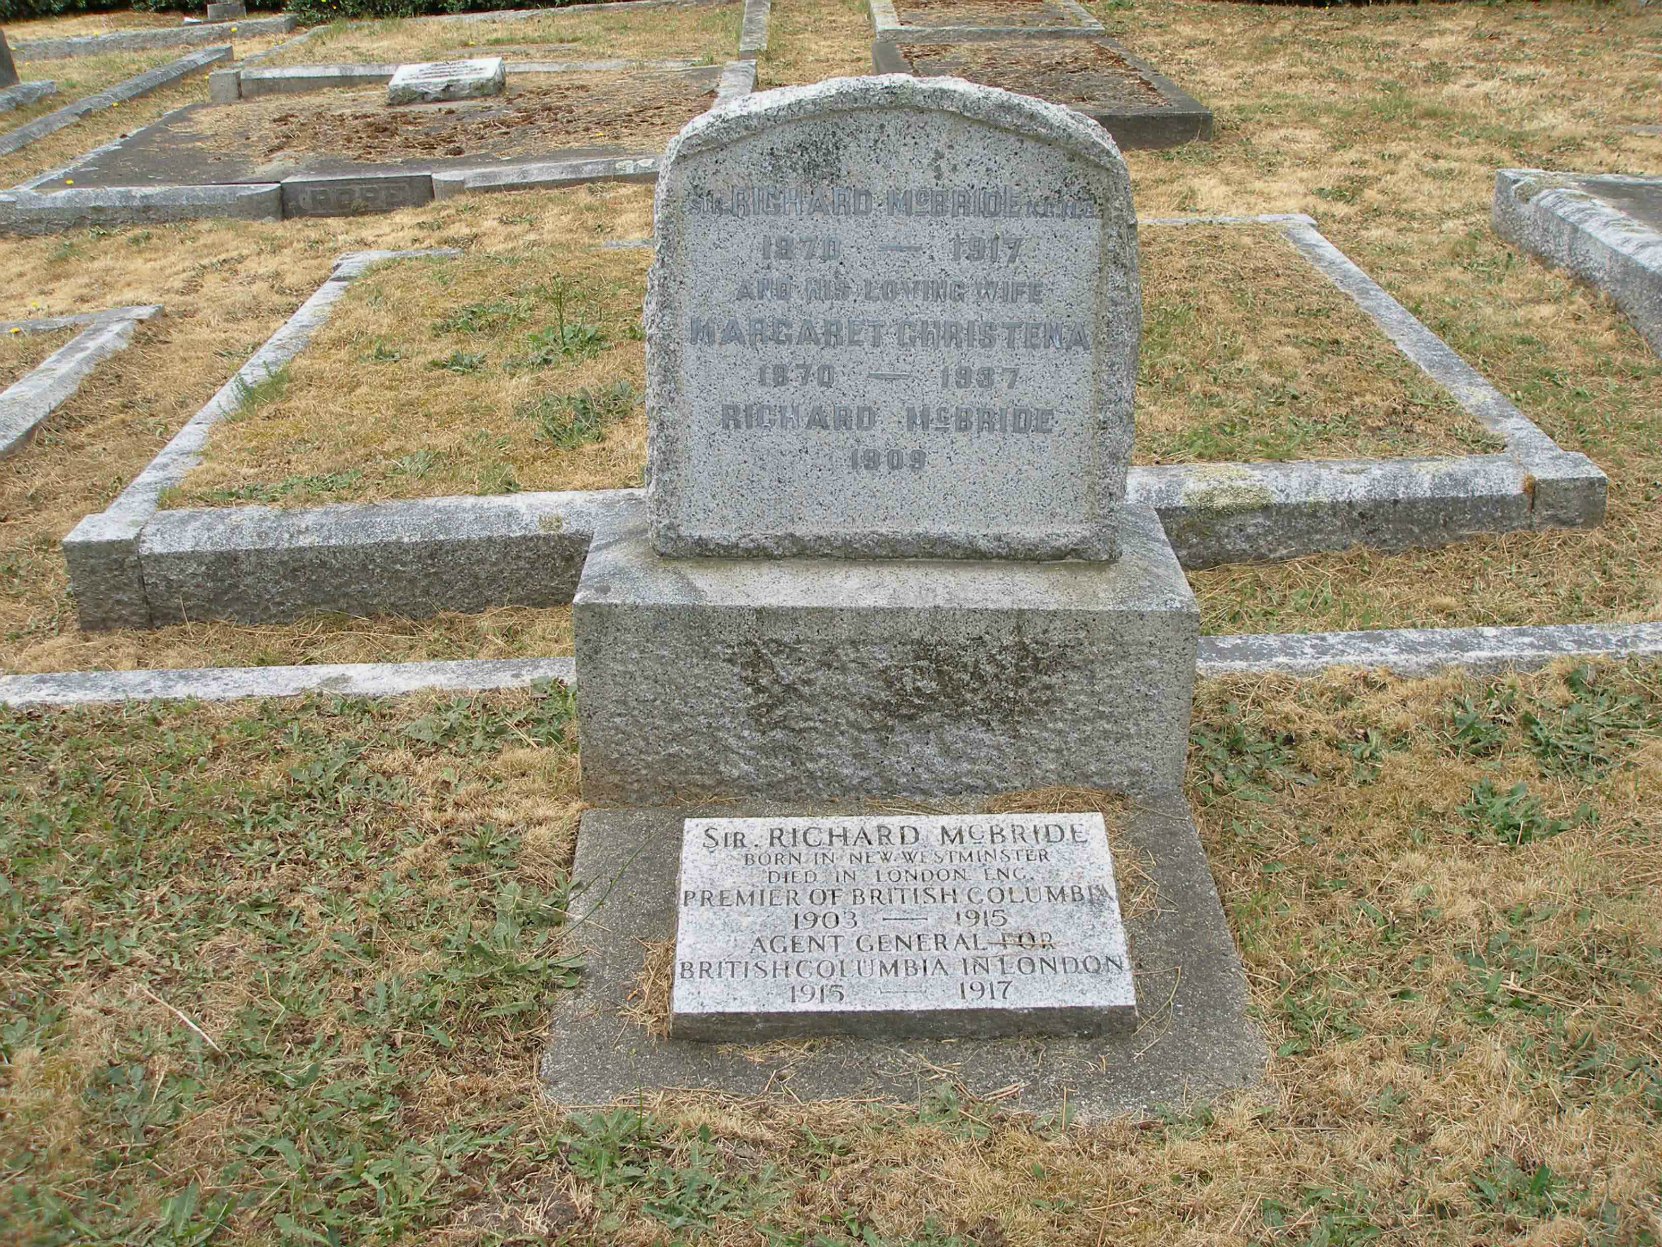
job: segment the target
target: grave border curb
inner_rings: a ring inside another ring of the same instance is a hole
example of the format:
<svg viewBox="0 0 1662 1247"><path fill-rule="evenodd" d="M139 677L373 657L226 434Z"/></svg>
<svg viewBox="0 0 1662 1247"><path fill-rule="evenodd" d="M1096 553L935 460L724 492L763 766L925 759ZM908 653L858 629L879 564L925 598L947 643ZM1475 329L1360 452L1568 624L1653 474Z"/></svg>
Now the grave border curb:
<svg viewBox="0 0 1662 1247"><path fill-rule="evenodd" d="M355 276L371 264L430 252L354 252L180 432L106 511L85 518L62 543L83 630L150 626L212 618L281 623L322 608L357 615L569 603L591 541L638 491L548 492L334 504L291 511L260 506L160 510L160 497L198 462L212 426L236 407L241 393L301 351ZM1429 459L1276 462L1133 467L1126 504L1156 509L1185 569L1231 562L1276 561L1360 545L1387 550L1432 546L1494 532L1597 525L1603 516L1608 479L1586 456L1562 450L1487 381L1318 232L1312 219L1299 213L1256 216L1151 218L1144 225L1268 224L1360 306L1404 356L1452 394L1469 416L1505 440L1505 453Z"/></svg>
<svg viewBox="0 0 1662 1247"><path fill-rule="evenodd" d="M233 57L233 48L226 44L190 53L166 64L144 72L106 89L83 98L0 135L0 157L12 155L33 143L69 126L86 116L143 96Z"/></svg>
<svg viewBox="0 0 1662 1247"><path fill-rule="evenodd" d="M14 60L32 62L59 60L117 52L158 50L212 44L234 35L250 38L287 33L295 29L299 22L291 13L276 16L247 18L215 23L204 22L186 26L111 32L107 34L35 40L12 45Z"/></svg>
<svg viewBox="0 0 1662 1247"><path fill-rule="evenodd" d="M1611 625L1579 624L1287 634L1210 635L1200 637L1196 671L1198 680L1236 676L1309 678L1337 669L1385 671L1404 679L1462 670L1481 675L1539 670L1563 660L1662 660L1662 622ZM393 698L423 691L483 692L558 683L575 687L578 677L573 657L564 657L172 669L98 670L0 675L0 708L65 707L157 700L219 701L328 695Z"/></svg>
<svg viewBox="0 0 1662 1247"><path fill-rule="evenodd" d="M1569 273L1609 298L1628 318L1653 351L1662 356L1662 232L1645 226L1581 189L1573 180L1585 176L1662 186L1662 178L1607 174L1572 174L1520 168L1497 171L1491 214L1493 228L1503 240Z"/></svg>
<svg viewBox="0 0 1662 1247"><path fill-rule="evenodd" d="M0 394L0 460L14 454L32 441L42 424L71 397L102 362L129 346L139 324L163 312L162 305L136 305L71 316L0 322L0 333L16 328L24 333L45 332L82 325L82 331Z"/></svg>

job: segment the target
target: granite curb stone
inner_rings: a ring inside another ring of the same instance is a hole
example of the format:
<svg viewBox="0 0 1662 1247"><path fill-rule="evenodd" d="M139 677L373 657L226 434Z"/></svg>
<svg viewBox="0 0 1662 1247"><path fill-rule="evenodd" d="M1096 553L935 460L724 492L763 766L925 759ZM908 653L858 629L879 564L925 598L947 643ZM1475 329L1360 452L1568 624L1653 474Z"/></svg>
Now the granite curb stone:
<svg viewBox="0 0 1662 1247"><path fill-rule="evenodd" d="M1662 356L1662 227L1639 220L1598 196L1602 188L1623 188L1652 195L1662 209L1662 177L1552 173L1543 170L1511 169L1497 172L1492 212L1493 227L1503 239L1564 269L1603 292L1627 315L1652 349Z"/></svg>
<svg viewBox="0 0 1662 1247"><path fill-rule="evenodd" d="M32 81L15 84L0 91L0 114L16 110L34 103L55 93L57 89L55 81Z"/></svg>
<svg viewBox="0 0 1662 1247"><path fill-rule="evenodd" d="M66 59L81 56L210 44L224 40L229 33L247 38L290 32L298 24L294 15L287 15L237 20L234 32L221 23L206 23L167 29L117 32L100 35L30 41L13 45L17 60L32 61Z"/></svg>

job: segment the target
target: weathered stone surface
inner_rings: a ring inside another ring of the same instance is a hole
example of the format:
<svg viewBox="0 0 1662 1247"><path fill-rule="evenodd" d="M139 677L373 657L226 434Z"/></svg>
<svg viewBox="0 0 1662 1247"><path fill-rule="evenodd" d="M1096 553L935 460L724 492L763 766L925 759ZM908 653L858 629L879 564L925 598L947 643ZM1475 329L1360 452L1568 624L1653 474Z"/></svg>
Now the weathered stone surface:
<svg viewBox="0 0 1662 1247"><path fill-rule="evenodd" d="M56 83L52 81L34 81L25 83L21 82L4 89L0 89L0 114L16 110L56 93Z"/></svg>
<svg viewBox="0 0 1662 1247"><path fill-rule="evenodd" d="M276 183L214 186L94 187L40 193L29 191L0 192L0 231L24 234L45 234L88 226L168 222L209 218L273 220L281 218L281 189Z"/></svg>
<svg viewBox="0 0 1662 1247"><path fill-rule="evenodd" d="M241 71L234 69L212 71L209 76L210 102L217 104L235 103L241 96Z"/></svg>
<svg viewBox="0 0 1662 1247"><path fill-rule="evenodd" d="M647 300L653 547L666 555L1111 558L1132 435L1132 394L1140 321L1135 223L1125 165L1105 132L1070 110L989 88L895 75L764 92L697 118L671 143L660 177L656 214L658 247Z"/></svg>
<svg viewBox="0 0 1662 1247"><path fill-rule="evenodd" d="M678 893L679 918L672 972L670 1032L676 1038L729 1042L834 1034L879 1038L1098 1033L1136 1026L1136 995L1103 815L1091 814L830 816L809 818L698 818L685 821Z"/></svg>
<svg viewBox="0 0 1662 1247"><path fill-rule="evenodd" d="M1497 177L1493 203L1493 224L1501 237L1565 269L1602 291L1630 317L1640 334L1657 354L1662 354L1662 177L1549 173L1541 170L1501 170Z"/></svg>
<svg viewBox="0 0 1662 1247"><path fill-rule="evenodd" d="M1146 791L1176 786L1182 774L1198 617L1192 594L1153 512L1121 508L1118 562L849 561L662 558L651 549L638 506L620 516L619 529L597 533L574 601L574 628L579 668L584 794L592 802L640 805L732 796L805 799L981 793L1059 785Z"/></svg>
<svg viewBox="0 0 1662 1247"><path fill-rule="evenodd" d="M206 23L167 28L121 31L98 35L35 40L16 45L13 50L17 60L33 61L71 58L88 55L214 43L224 39L227 33L221 25ZM291 13L279 16L251 18L238 22L237 35L246 38L287 33L295 28L298 20Z"/></svg>
<svg viewBox="0 0 1662 1247"><path fill-rule="evenodd" d="M208 23L238 21L247 18L246 0L218 0L206 4L205 16Z"/></svg>
<svg viewBox="0 0 1662 1247"><path fill-rule="evenodd" d="M317 216L345 216L384 212L426 204L433 198L432 175L426 172L397 172L367 175L315 176L301 175L287 178L280 184L284 217Z"/></svg>
<svg viewBox="0 0 1662 1247"><path fill-rule="evenodd" d="M558 992L542 1074L548 1095L559 1105L593 1105L634 1100L643 1091L680 1087L754 1096L781 1091L807 1102L871 1098L914 1105L938 1089L998 1099L1008 1109L1045 1113L1067 1112L1085 1120L1211 1096L1258 1081L1266 1056L1263 1038L1247 1014L1246 981L1191 818L1181 795L1167 794L1133 808L1117 854L1124 878L1133 865L1159 899L1157 904L1128 906L1127 927L1136 965L1142 1025L1135 1035L1117 1031L1093 1038L998 1039L975 1042L827 1037L809 1046L707 1044L657 1037L636 1022L648 948L673 937L676 914L675 884L685 816L810 812L745 808L584 812L577 844L569 951L583 956L583 978L578 990Z"/></svg>
<svg viewBox="0 0 1662 1247"><path fill-rule="evenodd" d="M477 98L500 94L505 88L505 64L501 57L404 65L396 71L388 85L388 104L395 105Z"/></svg>
<svg viewBox="0 0 1662 1247"><path fill-rule="evenodd" d="M20 80L4 31L0 29L0 89L16 85Z"/></svg>
<svg viewBox="0 0 1662 1247"><path fill-rule="evenodd" d="M0 393L0 458L15 452L29 440L46 418L72 396L100 362L130 345L136 325L161 310L157 305L127 309L128 317L92 324L23 377Z"/></svg>

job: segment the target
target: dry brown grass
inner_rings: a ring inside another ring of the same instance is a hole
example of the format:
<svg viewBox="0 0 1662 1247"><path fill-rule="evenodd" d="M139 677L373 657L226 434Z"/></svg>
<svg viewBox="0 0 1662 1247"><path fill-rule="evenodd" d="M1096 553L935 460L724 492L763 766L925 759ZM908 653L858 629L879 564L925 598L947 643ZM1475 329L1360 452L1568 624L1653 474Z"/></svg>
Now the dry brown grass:
<svg viewBox="0 0 1662 1247"><path fill-rule="evenodd" d="M43 332L12 331L0 333L0 390L4 389L30 372L54 352L74 338L79 331L73 328Z"/></svg>
<svg viewBox="0 0 1662 1247"><path fill-rule="evenodd" d="M638 397L644 388L644 351L638 326L648 251L599 249L598 241L614 229L645 228L649 191L643 187L601 187L575 203L561 231L569 246L390 265L357 282L309 349L296 358L281 396L247 410L217 427L204 462L170 499L170 506L211 505L251 499L290 506L399 497L638 486L645 455L645 414L638 401L595 442L564 448L550 441L539 422L552 400L627 384ZM553 294L564 297L567 324L592 323L604 336L604 347L592 355L577 353L534 367L535 336L557 326Z"/></svg>
<svg viewBox="0 0 1662 1247"><path fill-rule="evenodd" d="M333 24L298 47L272 59L271 64L366 63L405 63L487 55L516 60L686 59L721 63L736 57L742 4L730 4L645 9L639 12L615 11L584 12L580 5L533 19L493 23L392 20Z"/></svg>
<svg viewBox="0 0 1662 1247"><path fill-rule="evenodd" d="M363 1130L396 1190L418 1182L427 1202L415 1226L374 1222L388 1242L476 1242L481 1210L565 1243L668 1244L679 1216L717 1247L775 1241L1022 1247L1258 1243L1648 1243L1662 1226L1662 995L1662 829L1652 800L1662 775L1662 670L1639 665L1515 678L1235 680L1200 687L1187 787L1246 968L1253 1009L1275 1051L1264 1090L1094 1125L1033 1120L965 1099L944 1067L907 1107L796 1103L784 1088L752 1102L645 1090L610 1119L550 1109L534 1082L543 1011L510 1022L469 1014L465 997L409 1027L393 987L445 969L434 938L454 928L483 941L511 889L556 889L569 854L577 775L570 755L487 725L528 705L523 695L477 699L459 719L445 698L389 705L155 708L14 717L4 734L13 800L35 809L11 878L56 921L35 934L82 947L77 958L20 952L18 1001L41 1021L0 1076L0 1145L32 1158L16 1194L46 1192L114 1226L129 1208L153 1219L159 1199L188 1182L243 1198L230 1241L259 1241L275 1211L266 1191L316 1191L332 1170L240 1165L235 1141L282 1119L305 1155L322 1158ZM1469 799L1482 786L1527 785L1542 836L1511 844ZM389 1140L427 1144L452 1131L471 1141L466 1164L407 1175ZM141 800L140 773L179 823L140 839L116 836L97 812L131 799L146 820L169 816ZM1007 809L1096 808L1099 793L1053 792L1006 797ZM277 1079L315 1059L353 1102ZM195 1042L167 1006L178 1008L240 1057L221 1061ZM384 1212L361 1183L335 1189L364 1225ZM111 1167L131 1141L134 1112L147 1122L145 1165ZM225 814L252 785L258 835ZM147 1079L136 1091L106 1084L132 1062ZM102 953L94 930L120 943L120 958Z"/></svg>
<svg viewBox="0 0 1662 1247"><path fill-rule="evenodd" d="M1486 220L1494 168L1527 164L1640 171L1662 165L1662 140L1628 134L1662 89L1654 16L1634 5L1412 6L1318 11L1144 0L1131 9L1101 9L1113 32L1218 111L1216 143L1128 156L1142 213L1309 210L1333 239L1566 446L1588 452L1612 474L1611 517L1601 531L1488 538L1442 551L1387 556L1358 552L1269 567L1223 569L1194 575L1209 631L1662 618L1662 493L1662 367L1613 308L1560 274L1520 258L1494 236ZM211 224L0 241L0 306L65 311L124 302L164 301L170 312L48 425L46 441L0 468L0 629L13 670L451 655L469 652L560 652L565 612L524 612L423 624L339 621L271 629L203 627L89 639L74 631L56 541L83 515L100 508L321 280L330 257L353 247L452 244L483 252L538 248L561 236L569 192L462 201L374 219L254 225ZM870 17L859 0L778 0L763 85L807 81L869 67ZM58 164L138 121L138 112L87 120L1 164L0 183ZM169 90L198 99L207 91L200 79Z"/></svg>
<svg viewBox="0 0 1662 1247"><path fill-rule="evenodd" d="M14 45L30 41L96 35L126 30L160 28L177 28L181 23L180 13L148 12L130 11L62 14L57 16L8 21L6 27L8 44Z"/></svg>
<svg viewBox="0 0 1662 1247"><path fill-rule="evenodd" d="M57 84L55 93L24 107L0 114L0 132L10 131L39 117L175 59L187 49L110 53L59 60L21 62L18 67L22 81L51 80Z"/></svg>

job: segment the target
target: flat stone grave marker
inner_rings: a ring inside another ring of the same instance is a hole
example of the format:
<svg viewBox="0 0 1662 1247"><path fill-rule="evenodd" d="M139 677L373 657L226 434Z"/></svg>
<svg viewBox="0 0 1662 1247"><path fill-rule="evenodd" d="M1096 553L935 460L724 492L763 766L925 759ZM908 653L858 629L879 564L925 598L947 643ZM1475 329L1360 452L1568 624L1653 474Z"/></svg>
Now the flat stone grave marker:
<svg viewBox="0 0 1662 1247"><path fill-rule="evenodd" d="M461 100L501 94L505 87L505 64L501 57L403 65L397 69L388 85L388 101L390 105Z"/></svg>
<svg viewBox="0 0 1662 1247"><path fill-rule="evenodd" d="M767 93L760 103L715 111L691 123L671 145L658 182L656 255L647 298L652 545L663 556L825 554L857 558L956 557L1112 560L1132 438L1132 397L1141 317L1135 221L1125 164L1105 131L1070 110L990 89L892 74Z"/></svg>
<svg viewBox="0 0 1662 1247"><path fill-rule="evenodd" d="M1134 985L1104 819L1095 813L824 818L695 818L684 821L669 1028L674 1038L745 1041L837 1033L876 1038L1101 1033L1135 1025Z"/></svg>

